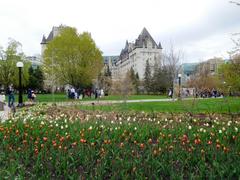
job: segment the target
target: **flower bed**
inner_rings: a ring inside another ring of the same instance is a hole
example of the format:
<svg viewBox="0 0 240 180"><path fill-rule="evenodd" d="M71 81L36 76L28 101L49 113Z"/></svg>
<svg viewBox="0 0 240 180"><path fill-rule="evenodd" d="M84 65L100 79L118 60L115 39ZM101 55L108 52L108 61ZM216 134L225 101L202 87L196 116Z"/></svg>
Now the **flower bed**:
<svg viewBox="0 0 240 180"><path fill-rule="evenodd" d="M146 179L156 179L160 177L164 179L175 178L207 178L238 179L240 174L240 148L239 133L240 123L239 119L218 115L199 119L182 114L167 116L162 114L130 113L118 113L106 114L72 111L67 111L63 109L54 107L55 111L49 110L47 106L33 107L29 110L24 110L20 112L13 118L5 122L0 124L0 177L8 179L13 177L18 178L31 178L44 177L44 179L76 179L80 178L119 179Z"/></svg>

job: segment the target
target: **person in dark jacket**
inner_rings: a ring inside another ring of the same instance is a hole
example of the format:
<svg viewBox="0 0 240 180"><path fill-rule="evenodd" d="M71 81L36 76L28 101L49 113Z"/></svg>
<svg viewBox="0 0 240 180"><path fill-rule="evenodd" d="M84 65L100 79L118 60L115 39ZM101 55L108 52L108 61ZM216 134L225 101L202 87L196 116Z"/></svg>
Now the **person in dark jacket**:
<svg viewBox="0 0 240 180"><path fill-rule="evenodd" d="M8 99L8 107L13 107L14 105L15 98L14 95L14 91L13 84L12 84L8 87L7 91Z"/></svg>

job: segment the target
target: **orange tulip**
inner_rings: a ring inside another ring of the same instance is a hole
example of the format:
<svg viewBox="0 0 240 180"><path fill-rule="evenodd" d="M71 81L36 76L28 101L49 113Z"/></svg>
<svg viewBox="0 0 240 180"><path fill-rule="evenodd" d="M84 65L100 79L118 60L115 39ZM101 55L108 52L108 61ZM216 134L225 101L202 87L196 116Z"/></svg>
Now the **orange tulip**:
<svg viewBox="0 0 240 180"><path fill-rule="evenodd" d="M43 137L43 141L45 142L49 139L47 137Z"/></svg>
<svg viewBox="0 0 240 180"><path fill-rule="evenodd" d="M35 148L34 151L35 155L38 155L39 152L37 148Z"/></svg>
<svg viewBox="0 0 240 180"><path fill-rule="evenodd" d="M207 143L209 145L213 144L211 143L213 142L209 140Z"/></svg>
<svg viewBox="0 0 240 180"><path fill-rule="evenodd" d="M27 143L27 141L25 140L23 140L23 144L26 145Z"/></svg>
<svg viewBox="0 0 240 180"><path fill-rule="evenodd" d="M229 150L229 148L225 147L223 149L226 154Z"/></svg>
<svg viewBox="0 0 240 180"><path fill-rule="evenodd" d="M71 144L73 148L74 147L77 145L77 142L74 142Z"/></svg>
<svg viewBox="0 0 240 180"><path fill-rule="evenodd" d="M84 139L80 139L81 144L82 143L86 143L86 140Z"/></svg>
<svg viewBox="0 0 240 180"><path fill-rule="evenodd" d="M201 140L198 138L199 139L195 139L194 142L196 144L201 144Z"/></svg>
<svg viewBox="0 0 240 180"><path fill-rule="evenodd" d="M216 144L216 148L219 149L220 149L221 145L220 144Z"/></svg>

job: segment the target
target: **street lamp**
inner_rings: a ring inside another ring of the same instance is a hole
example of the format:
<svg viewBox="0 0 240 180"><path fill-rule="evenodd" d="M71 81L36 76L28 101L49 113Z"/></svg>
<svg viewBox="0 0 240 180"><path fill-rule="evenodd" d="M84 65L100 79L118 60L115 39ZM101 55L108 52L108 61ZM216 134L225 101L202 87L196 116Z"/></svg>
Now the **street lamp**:
<svg viewBox="0 0 240 180"><path fill-rule="evenodd" d="M16 66L19 68L19 96L18 103L18 107L22 107L23 105L22 89L22 78L21 80L22 76L21 77L22 73L21 73L23 66L23 62L17 62Z"/></svg>
<svg viewBox="0 0 240 180"><path fill-rule="evenodd" d="M178 96L180 100L181 98L181 76L183 75L179 74L178 75L178 79L179 87L179 91Z"/></svg>

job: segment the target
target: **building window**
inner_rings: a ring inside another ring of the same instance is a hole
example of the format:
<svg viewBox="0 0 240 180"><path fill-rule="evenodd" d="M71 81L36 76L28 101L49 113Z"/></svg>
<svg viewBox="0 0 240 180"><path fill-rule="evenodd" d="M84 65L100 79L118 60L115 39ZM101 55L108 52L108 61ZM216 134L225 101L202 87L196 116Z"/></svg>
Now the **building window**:
<svg viewBox="0 0 240 180"><path fill-rule="evenodd" d="M215 64L210 64L210 71L213 72L215 71Z"/></svg>

